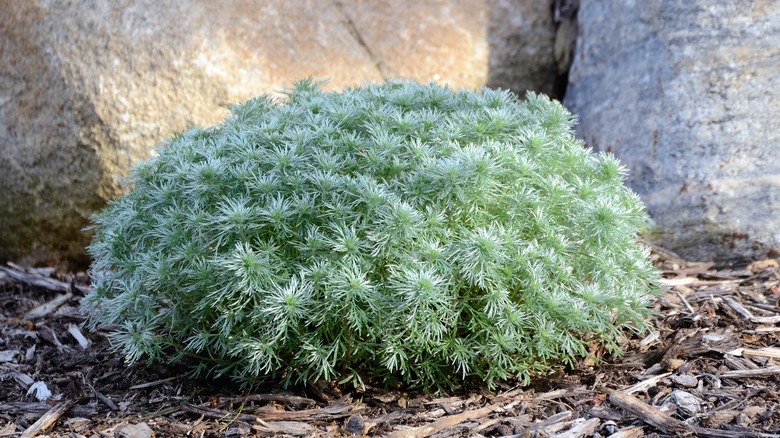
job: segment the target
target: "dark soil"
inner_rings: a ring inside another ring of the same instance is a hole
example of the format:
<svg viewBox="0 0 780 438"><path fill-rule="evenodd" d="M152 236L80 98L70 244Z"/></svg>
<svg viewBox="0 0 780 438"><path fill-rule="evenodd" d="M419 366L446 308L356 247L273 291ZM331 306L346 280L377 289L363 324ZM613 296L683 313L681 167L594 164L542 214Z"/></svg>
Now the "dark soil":
<svg viewBox="0 0 780 438"><path fill-rule="evenodd" d="M288 391L270 387L248 391L227 381L191 379L188 369L171 366L126 366L119 354L112 352L105 333L88 333L80 328L79 301L88 288L85 274L59 275L48 269L25 270L11 265L0 269L0 436L141 437L193 436L198 437L249 436L422 436L623 437L692 435L719 437L780 436L780 268L776 260L756 262L743 269L714 269L712 264L688 263L658 248L653 255L663 272L670 290L656 302L655 330L645 337L624 340L625 356L614 358L594 348L593 357L582 361L573 369L563 369L550 376L537 376L529 387L506 385L493 392L477 388L436 395L400 390L385 391L375 388L341 389L329 383Z"/></svg>

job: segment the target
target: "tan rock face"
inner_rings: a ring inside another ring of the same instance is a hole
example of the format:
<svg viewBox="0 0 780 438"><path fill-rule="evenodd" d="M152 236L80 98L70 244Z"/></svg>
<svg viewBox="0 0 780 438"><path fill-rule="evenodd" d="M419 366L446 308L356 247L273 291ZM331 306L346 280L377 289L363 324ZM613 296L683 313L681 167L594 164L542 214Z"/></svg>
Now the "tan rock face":
<svg viewBox="0 0 780 438"><path fill-rule="evenodd" d="M0 259L29 263L86 265L83 249L90 236L81 229L89 224L89 216L123 191L117 180L136 162L147 158L159 141L188 127L216 124L228 114L227 105L265 93L277 93L303 77L330 78L329 88L338 89L387 77L446 82L458 87L497 86L523 92L527 89L550 93L555 75L543 73L554 69L553 48L554 33L549 2L532 0L332 1L299 0L251 1L224 3L207 1L169 2L123 0L97 3L84 0L0 2L0 242Z"/></svg>

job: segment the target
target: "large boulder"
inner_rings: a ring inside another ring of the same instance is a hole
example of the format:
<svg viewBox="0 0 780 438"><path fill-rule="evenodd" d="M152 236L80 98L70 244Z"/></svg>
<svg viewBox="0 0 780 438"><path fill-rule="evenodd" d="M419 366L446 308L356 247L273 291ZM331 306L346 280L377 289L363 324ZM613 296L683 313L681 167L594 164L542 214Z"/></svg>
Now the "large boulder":
<svg viewBox="0 0 780 438"><path fill-rule="evenodd" d="M404 0L389 2L290 0L229 2L193 1L163 3L149 0L98 2L79 0L58 2L1 0L0 5L0 239L0 261L84 265L87 261L83 248L89 237L82 229L89 224L89 216L124 190L117 181L136 161L146 159L161 140L188 127L215 124L227 114L226 106L267 92L277 93L303 77L330 78L329 88L338 89L388 77L445 82L457 87L493 86L551 92L554 76L542 74L554 68L551 0L427 1Z"/></svg>
<svg viewBox="0 0 780 438"><path fill-rule="evenodd" d="M673 1L581 0L578 19L580 30L565 103L579 118L579 134L594 148L615 153L630 169L629 183L644 199L657 227L656 241L690 259L728 262L777 255L780 247L780 151L780 75L780 2L731 0L715 2L709 0Z"/></svg>

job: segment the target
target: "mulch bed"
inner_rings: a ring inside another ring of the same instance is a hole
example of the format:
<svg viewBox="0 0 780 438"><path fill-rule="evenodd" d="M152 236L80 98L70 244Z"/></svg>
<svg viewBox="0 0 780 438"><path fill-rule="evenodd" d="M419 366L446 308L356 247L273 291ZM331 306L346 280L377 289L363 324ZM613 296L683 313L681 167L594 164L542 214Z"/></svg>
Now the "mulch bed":
<svg viewBox="0 0 780 438"><path fill-rule="evenodd" d="M529 387L505 385L495 392L472 387L453 394L427 394L399 389L389 391L371 387L354 389L325 384L288 391L272 388L246 390L227 381L193 380L186 368L167 366L126 366L119 354L112 352L105 333L88 333L80 327L79 301L88 288L86 274L59 275L49 269L23 269L12 264L0 267L0 436L134 437L335 436L449 437L454 436L575 437L705 436L712 437L780 437L780 268L776 260L758 261L744 268L715 269L712 263L688 263L669 252L656 248L653 255L670 290L656 302L657 315L653 332L643 338L625 339L625 356L584 359L573 369L563 369L554 375L537 377Z"/></svg>

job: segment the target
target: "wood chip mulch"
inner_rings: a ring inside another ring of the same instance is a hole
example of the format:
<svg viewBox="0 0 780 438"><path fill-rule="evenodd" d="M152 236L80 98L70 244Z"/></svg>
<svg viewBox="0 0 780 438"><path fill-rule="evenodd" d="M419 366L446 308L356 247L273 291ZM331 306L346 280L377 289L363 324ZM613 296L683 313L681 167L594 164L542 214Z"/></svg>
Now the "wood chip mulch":
<svg viewBox="0 0 780 438"><path fill-rule="evenodd" d="M506 385L494 392L472 387L453 394L427 394L400 389L342 388L324 383L286 392L276 388L248 391L227 381L193 380L185 368L166 366L126 366L119 354L112 352L104 333L88 333L82 327L77 304L89 289L86 274L58 274L50 269L26 269L10 264L0 267L0 436L123 437L139 438L176 436L209 437L275 436L506 437L640 437L645 436L780 437L780 265L773 259L753 263L745 268L716 269L712 263L688 263L671 253L655 247L653 256L670 290L656 301L657 316L652 333L643 338L624 340L625 355L616 359L594 349L594 358L582 360L576 367L536 378L528 388Z"/></svg>

